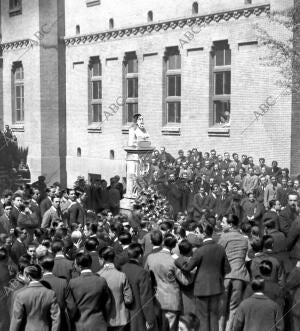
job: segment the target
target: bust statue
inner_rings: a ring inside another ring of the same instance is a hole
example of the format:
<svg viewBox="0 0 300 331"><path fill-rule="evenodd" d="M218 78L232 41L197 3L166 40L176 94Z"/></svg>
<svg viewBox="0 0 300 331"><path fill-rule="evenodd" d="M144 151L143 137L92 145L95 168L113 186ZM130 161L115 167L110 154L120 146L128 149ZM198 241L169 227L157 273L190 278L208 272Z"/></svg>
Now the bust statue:
<svg viewBox="0 0 300 331"><path fill-rule="evenodd" d="M149 139L150 137L146 130L144 126L144 119L142 115L140 114L135 114L134 116L134 120L133 124L130 128L129 131L128 146L141 147L150 147L151 144Z"/></svg>

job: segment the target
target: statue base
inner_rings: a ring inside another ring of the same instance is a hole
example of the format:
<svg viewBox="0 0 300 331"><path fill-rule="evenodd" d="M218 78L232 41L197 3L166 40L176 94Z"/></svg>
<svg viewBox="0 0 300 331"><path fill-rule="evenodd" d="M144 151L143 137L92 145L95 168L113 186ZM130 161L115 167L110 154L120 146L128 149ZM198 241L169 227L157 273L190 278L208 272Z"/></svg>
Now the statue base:
<svg viewBox="0 0 300 331"><path fill-rule="evenodd" d="M125 214L130 215L133 208L134 201L138 197L137 192L136 179L144 173L148 169L150 169L150 165L147 161L152 155L154 148L150 146L150 142L139 142L138 146L129 146L124 148L127 153L126 160L126 193L124 197L120 202L120 211ZM141 147L140 143L145 143Z"/></svg>

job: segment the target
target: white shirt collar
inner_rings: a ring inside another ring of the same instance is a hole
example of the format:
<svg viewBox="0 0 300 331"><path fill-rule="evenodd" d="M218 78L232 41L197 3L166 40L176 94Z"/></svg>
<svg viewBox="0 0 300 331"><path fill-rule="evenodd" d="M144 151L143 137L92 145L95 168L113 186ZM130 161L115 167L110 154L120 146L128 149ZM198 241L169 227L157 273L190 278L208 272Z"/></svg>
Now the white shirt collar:
<svg viewBox="0 0 300 331"><path fill-rule="evenodd" d="M212 241L214 239L210 238L207 238L203 239L203 242Z"/></svg>
<svg viewBox="0 0 300 331"><path fill-rule="evenodd" d="M85 269L81 271L81 274L86 273L92 273L92 270L90 269Z"/></svg>
<svg viewBox="0 0 300 331"><path fill-rule="evenodd" d="M49 275L53 275L53 273L51 272L46 272L42 275L44 276Z"/></svg>

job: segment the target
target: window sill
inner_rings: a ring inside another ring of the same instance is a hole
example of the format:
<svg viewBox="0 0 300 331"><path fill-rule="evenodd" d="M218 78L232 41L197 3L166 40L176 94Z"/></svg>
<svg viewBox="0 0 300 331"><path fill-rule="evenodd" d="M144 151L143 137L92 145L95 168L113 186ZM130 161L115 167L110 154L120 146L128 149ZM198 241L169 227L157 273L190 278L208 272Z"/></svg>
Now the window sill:
<svg viewBox="0 0 300 331"><path fill-rule="evenodd" d="M9 10L9 15L10 17L13 16L21 15L22 13L22 8L20 7L21 8L17 8Z"/></svg>
<svg viewBox="0 0 300 331"><path fill-rule="evenodd" d="M169 135L176 136L180 136L180 127L176 127L166 126L164 127L163 127L161 131L163 135Z"/></svg>
<svg viewBox="0 0 300 331"><path fill-rule="evenodd" d="M102 133L102 128L100 123L96 124L92 124L88 126L88 133Z"/></svg>
<svg viewBox="0 0 300 331"><path fill-rule="evenodd" d="M230 135L230 127L212 127L208 129L208 136L225 137L229 137Z"/></svg>
<svg viewBox="0 0 300 331"><path fill-rule="evenodd" d="M24 132L24 124L22 123L16 123L18 124L13 124L11 128L12 132Z"/></svg>
<svg viewBox="0 0 300 331"><path fill-rule="evenodd" d="M92 7L93 6L100 5L100 0L86 0L86 3L87 7Z"/></svg>

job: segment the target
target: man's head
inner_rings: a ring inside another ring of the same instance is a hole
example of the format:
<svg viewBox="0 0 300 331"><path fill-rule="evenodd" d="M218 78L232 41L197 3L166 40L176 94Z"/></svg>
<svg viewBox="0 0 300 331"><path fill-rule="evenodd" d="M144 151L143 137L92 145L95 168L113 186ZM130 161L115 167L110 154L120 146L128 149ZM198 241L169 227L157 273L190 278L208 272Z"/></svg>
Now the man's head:
<svg viewBox="0 0 300 331"><path fill-rule="evenodd" d="M288 204L292 209L296 210L296 209L298 202L298 196L296 192L291 192L288 196Z"/></svg>
<svg viewBox="0 0 300 331"><path fill-rule="evenodd" d="M13 197L13 205L18 208L20 208L20 206L22 203L22 199L21 195L17 194L16 193Z"/></svg>
<svg viewBox="0 0 300 331"><path fill-rule="evenodd" d="M276 177L274 176L272 176L271 179L271 183L274 185L278 184L277 183Z"/></svg>
<svg viewBox="0 0 300 331"><path fill-rule="evenodd" d="M56 209L59 208L60 204L60 198L59 197L56 197L52 198L52 204Z"/></svg>
<svg viewBox="0 0 300 331"><path fill-rule="evenodd" d="M105 262L108 263L113 263L115 258L115 253L113 248L111 247L106 247L100 251L100 255Z"/></svg>
<svg viewBox="0 0 300 331"><path fill-rule="evenodd" d="M26 237L27 239L28 234L25 228L22 228L18 227L14 229L14 233L15 237L20 239L22 242L25 241Z"/></svg>
<svg viewBox="0 0 300 331"><path fill-rule="evenodd" d="M137 243L133 243L129 245L128 250L128 257L131 259L139 259L143 254L143 250L141 245Z"/></svg>
<svg viewBox="0 0 300 331"><path fill-rule="evenodd" d="M12 206L11 202L7 202L3 204L3 206L4 212L7 217L10 217L11 212L12 208Z"/></svg>
<svg viewBox="0 0 300 331"><path fill-rule="evenodd" d="M52 272L54 265L54 257L53 255L48 253L40 258L39 259L39 263L42 268L44 272Z"/></svg>
<svg viewBox="0 0 300 331"><path fill-rule="evenodd" d="M300 186L299 181L300 180L296 179L294 181L294 187L295 189L299 189Z"/></svg>
<svg viewBox="0 0 300 331"><path fill-rule="evenodd" d="M150 234L151 241L154 247L155 246L161 246L161 245L163 241L163 236L161 231L159 230L152 230L151 235Z"/></svg>
<svg viewBox="0 0 300 331"><path fill-rule="evenodd" d="M79 270L90 269L92 265L92 259L90 255L90 254L79 252L81 253L77 253L76 256L75 260L76 266L77 266L81 269Z"/></svg>
<svg viewBox="0 0 300 331"><path fill-rule="evenodd" d="M28 248L27 249L28 256L29 254L33 260L36 256L36 245L34 244L29 244Z"/></svg>
<svg viewBox="0 0 300 331"><path fill-rule="evenodd" d="M261 167L265 165L265 158L259 158L259 162L260 166Z"/></svg>
<svg viewBox="0 0 300 331"><path fill-rule="evenodd" d="M39 281L42 277L42 269L39 265L35 264L29 266L24 269L24 275L26 279L28 282L33 281Z"/></svg>
<svg viewBox="0 0 300 331"><path fill-rule="evenodd" d="M205 167L208 168L209 168L210 164L210 162L211 161L207 160L205 162Z"/></svg>

